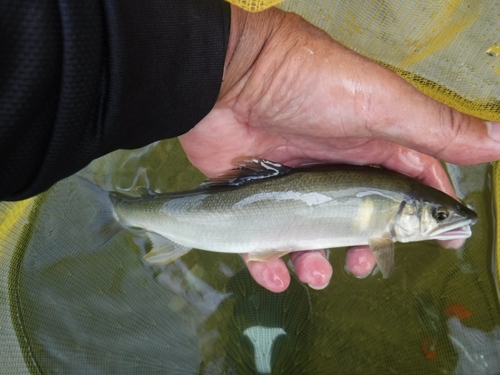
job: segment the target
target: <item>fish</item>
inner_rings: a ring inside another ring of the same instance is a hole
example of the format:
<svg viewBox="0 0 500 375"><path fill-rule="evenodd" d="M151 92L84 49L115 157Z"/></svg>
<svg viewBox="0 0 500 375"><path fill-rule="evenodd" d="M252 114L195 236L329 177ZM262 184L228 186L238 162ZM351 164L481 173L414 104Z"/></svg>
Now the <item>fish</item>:
<svg viewBox="0 0 500 375"><path fill-rule="evenodd" d="M447 240L471 237L471 226L478 219L475 212L452 197L409 176L379 167L342 164L318 164L294 168L268 160L252 158L240 162L238 167L219 177L206 181L194 190L169 193L156 193L143 188L140 197L125 197L105 190L86 179L81 183L88 199L97 209L86 230L94 246L102 246L123 229L140 229L149 237L152 246L145 259L152 264L166 264L184 255L194 248L209 251L229 253L248 253L249 260L266 261L280 257L290 252L361 245L369 245L384 278L389 277L394 267L394 243L430 240Z"/></svg>

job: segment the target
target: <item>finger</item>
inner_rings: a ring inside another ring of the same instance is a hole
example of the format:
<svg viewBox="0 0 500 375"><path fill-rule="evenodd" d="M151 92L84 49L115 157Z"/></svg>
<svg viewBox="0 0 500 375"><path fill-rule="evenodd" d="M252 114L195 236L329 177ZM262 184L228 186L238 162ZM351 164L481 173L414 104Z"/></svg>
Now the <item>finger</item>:
<svg viewBox="0 0 500 375"><path fill-rule="evenodd" d="M386 85L387 89L370 96L370 106L371 112L368 119L368 129L370 134L405 146L445 161L463 165L479 163L494 160L500 158L500 123L488 123L480 119L464 114L441 103L421 93L408 83L400 79L393 72L388 72L387 76L392 76L392 84ZM389 77L380 77L385 80Z"/></svg>
<svg viewBox="0 0 500 375"><path fill-rule="evenodd" d="M376 264L375 258L372 252L368 246L357 246L348 249L346 253L346 265L345 269L352 274L358 278L364 278L371 274Z"/></svg>
<svg viewBox="0 0 500 375"><path fill-rule="evenodd" d="M272 292L279 293L285 291L288 287L290 283L290 275L287 266L281 258L273 260L267 262L251 261L248 260L248 254L242 254L243 258L251 275L257 283Z"/></svg>
<svg viewBox="0 0 500 375"><path fill-rule="evenodd" d="M406 147L400 146L384 141L374 141L368 144L364 144L361 149L356 149L349 152L337 153L333 153L325 157L324 153L319 155L312 153L308 153L309 159L295 159L287 160L285 164L291 166L299 166L310 163L317 158L319 161L323 157L326 162L334 163L377 164L389 169L405 174L418 179L425 184L440 190L456 198L456 193L441 162L433 157L410 149ZM269 157L265 156L271 160L276 160L276 158ZM297 150L296 154L301 154Z"/></svg>
<svg viewBox="0 0 500 375"><path fill-rule="evenodd" d="M457 239L447 240L443 240L437 241L440 245L448 249L457 249L461 247L465 244L466 240L467 239L459 238Z"/></svg>
<svg viewBox="0 0 500 375"><path fill-rule="evenodd" d="M333 272L332 267L325 254L325 250L313 250L309 251L304 251L294 252L289 255L298 278L303 282L307 284L312 288L318 290L324 289L329 283Z"/></svg>
<svg viewBox="0 0 500 375"><path fill-rule="evenodd" d="M456 198L456 193L441 162L430 156L404 147L398 147L392 155L387 159L381 162L381 164L388 169L395 170L418 179L425 184L433 187L444 192L453 197Z"/></svg>

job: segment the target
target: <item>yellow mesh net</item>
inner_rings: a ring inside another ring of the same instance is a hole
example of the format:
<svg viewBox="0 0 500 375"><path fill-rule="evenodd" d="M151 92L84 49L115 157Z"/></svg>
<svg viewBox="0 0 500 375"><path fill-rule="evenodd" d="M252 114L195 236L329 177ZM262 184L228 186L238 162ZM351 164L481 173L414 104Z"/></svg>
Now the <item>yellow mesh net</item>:
<svg viewBox="0 0 500 375"><path fill-rule="evenodd" d="M392 69L424 93L463 112L492 121L500 121L500 1L450 0L430 0L408 1L394 0L378 1L356 0L349 1L333 0L288 0L279 4L279 8L297 13L312 23L329 33L334 39L361 54ZM274 5L277 1L230 1L246 10L259 11Z"/></svg>
<svg viewBox="0 0 500 375"><path fill-rule="evenodd" d="M247 11L254 12L258 12L264 10L273 6L281 2L283 0L229 0L229 2L234 4L238 6Z"/></svg>

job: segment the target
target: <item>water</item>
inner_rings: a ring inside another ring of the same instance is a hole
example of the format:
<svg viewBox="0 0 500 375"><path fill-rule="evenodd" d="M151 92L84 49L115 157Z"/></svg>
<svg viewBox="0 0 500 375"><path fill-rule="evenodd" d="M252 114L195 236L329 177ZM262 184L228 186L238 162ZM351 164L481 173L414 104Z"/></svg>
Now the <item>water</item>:
<svg viewBox="0 0 500 375"><path fill-rule="evenodd" d="M474 343L479 339L490 362L486 371L496 368L496 334L500 328L500 311L492 265L494 219L491 204L489 166L450 169L454 181L460 183L460 192L479 214L479 221L473 228L473 236L460 251L443 249L433 242L396 245L396 268L390 279L383 279L380 273L359 280L344 271L345 249L335 249L330 254L334 275L329 286L321 291L310 290L293 277L290 288L282 294L274 294L263 289L251 279L238 255L193 251L171 264L160 267L149 265L142 258L150 246L146 240L124 230L104 247L91 248L84 228L94 210L87 206L71 180L63 181L38 200L29 220L32 224L17 247L9 288L12 304L11 311L25 359L34 371L49 373L135 374L141 373L190 374L445 374L461 373L465 358L482 356ZM96 179L104 188L136 195L133 185L144 185L155 191L186 190L194 187L204 179L187 161L176 140L157 143L139 152L120 152L94 163L82 175ZM471 315L460 320L452 317L457 305ZM484 370L484 360L471 362Z"/></svg>

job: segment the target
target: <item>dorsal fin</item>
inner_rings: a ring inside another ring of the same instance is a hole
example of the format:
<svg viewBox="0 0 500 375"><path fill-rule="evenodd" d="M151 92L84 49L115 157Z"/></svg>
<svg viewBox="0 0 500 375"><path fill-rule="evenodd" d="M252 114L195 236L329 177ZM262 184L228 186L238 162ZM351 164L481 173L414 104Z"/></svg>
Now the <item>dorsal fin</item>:
<svg viewBox="0 0 500 375"><path fill-rule="evenodd" d="M278 176L285 175L293 171L293 168L287 166L279 163L257 158L239 158L232 161L238 167L221 176L207 180L200 185L199 188L210 186L239 186L251 181Z"/></svg>

